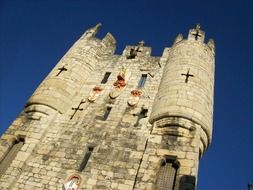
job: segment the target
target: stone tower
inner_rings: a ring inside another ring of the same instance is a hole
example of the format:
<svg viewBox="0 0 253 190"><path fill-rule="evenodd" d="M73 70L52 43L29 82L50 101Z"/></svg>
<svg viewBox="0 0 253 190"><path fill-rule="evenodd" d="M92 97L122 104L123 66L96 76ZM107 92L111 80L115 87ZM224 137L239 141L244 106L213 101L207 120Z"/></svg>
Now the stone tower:
<svg viewBox="0 0 253 190"><path fill-rule="evenodd" d="M82 37L74 44L40 85L27 102L23 111L2 136L0 140L0 188L8 190L46 190L75 189L86 190L90 189L137 190L194 190L196 186L199 160L211 142L213 113L214 69L214 43L211 39L207 44L204 42L205 34L198 25L189 31L188 36L185 40L180 33L170 48L165 48L162 57L151 57L151 48L144 45L144 40L135 45L126 47L121 55L115 55L116 41L113 36L109 33L101 40L95 37L102 24L98 25L86 31Z"/></svg>

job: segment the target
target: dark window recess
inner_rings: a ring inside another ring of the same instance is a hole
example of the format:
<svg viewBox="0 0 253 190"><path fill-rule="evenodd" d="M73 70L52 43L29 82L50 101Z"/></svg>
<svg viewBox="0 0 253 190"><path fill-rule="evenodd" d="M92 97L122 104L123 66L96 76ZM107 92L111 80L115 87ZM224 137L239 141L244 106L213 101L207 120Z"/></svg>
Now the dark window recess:
<svg viewBox="0 0 253 190"><path fill-rule="evenodd" d="M196 188L196 178L197 177L188 175L184 175L180 178L179 185L179 189L182 190L180 189L185 190L195 190ZM248 189L251 190L253 189Z"/></svg>
<svg viewBox="0 0 253 190"><path fill-rule="evenodd" d="M103 119L104 121L107 120L108 117L111 111L112 107L107 107L107 108L104 114Z"/></svg>
<svg viewBox="0 0 253 190"><path fill-rule="evenodd" d="M138 84L138 88L143 88L147 79L147 74L142 74L141 78Z"/></svg>
<svg viewBox="0 0 253 190"><path fill-rule="evenodd" d="M134 59L137 55L137 50L133 49L130 49L130 53L127 57L127 59Z"/></svg>
<svg viewBox="0 0 253 190"><path fill-rule="evenodd" d="M84 170L89 160L89 158L90 158L92 153L94 149L94 147L88 147L88 148L82 161L80 165L79 170L80 172Z"/></svg>
<svg viewBox="0 0 253 190"><path fill-rule="evenodd" d="M15 158L17 154L20 150L24 144L24 139L22 138L18 139L20 140L15 141L15 142L12 147L11 147L9 151L1 162L0 165L0 175L4 174L7 169Z"/></svg>
<svg viewBox="0 0 253 190"><path fill-rule="evenodd" d="M141 42L141 44L140 42L137 48L132 48L130 49L130 53L127 57L127 59L134 59L137 55L138 52L142 52L142 50L140 50L140 46L143 46L145 44Z"/></svg>
<svg viewBox="0 0 253 190"><path fill-rule="evenodd" d="M139 121L142 119L147 117L148 109L142 109L140 113L139 112L137 121L134 126L137 127L139 125Z"/></svg>
<svg viewBox="0 0 253 190"><path fill-rule="evenodd" d="M108 79L111 74L111 72L106 72L103 79L102 78L101 84L103 84L107 83Z"/></svg>
<svg viewBox="0 0 253 190"><path fill-rule="evenodd" d="M179 167L179 165L176 161L169 158L164 158L157 176L156 186L156 190L174 190L175 186L175 183L177 171Z"/></svg>

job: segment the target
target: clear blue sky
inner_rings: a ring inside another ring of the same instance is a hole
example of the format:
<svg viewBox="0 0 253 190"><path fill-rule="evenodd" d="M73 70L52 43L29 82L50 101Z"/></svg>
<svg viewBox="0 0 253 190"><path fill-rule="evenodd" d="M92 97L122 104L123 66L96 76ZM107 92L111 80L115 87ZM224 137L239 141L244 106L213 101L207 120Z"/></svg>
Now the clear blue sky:
<svg viewBox="0 0 253 190"><path fill-rule="evenodd" d="M50 70L85 30L99 22L103 24L99 37L104 36L107 32L111 32L117 40L117 51L119 55L127 44L135 44L141 40L145 40L146 45L153 47L153 55L160 56L164 47L170 46L177 34L182 33L186 36L189 28L200 22L208 38L214 38L216 45L216 71L215 92L214 127L213 140L212 144L200 162L200 166L198 182L198 190L247 190L246 186L249 181L253 181L253 84L252 41L253 27L253 0L212 0L208 1L198 0L163 0L144 1L124 0L89 1L79 0L0 0L0 134L4 132L8 125L12 122L22 109L26 101Z"/></svg>

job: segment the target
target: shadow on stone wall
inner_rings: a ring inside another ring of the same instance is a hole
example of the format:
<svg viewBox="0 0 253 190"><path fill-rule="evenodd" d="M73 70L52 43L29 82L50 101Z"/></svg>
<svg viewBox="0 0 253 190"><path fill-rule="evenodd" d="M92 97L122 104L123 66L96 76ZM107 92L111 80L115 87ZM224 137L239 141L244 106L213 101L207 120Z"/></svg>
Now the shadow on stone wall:
<svg viewBox="0 0 253 190"><path fill-rule="evenodd" d="M179 186L179 190L195 190L196 188L195 189L196 183L196 178L195 176L185 175L180 178Z"/></svg>

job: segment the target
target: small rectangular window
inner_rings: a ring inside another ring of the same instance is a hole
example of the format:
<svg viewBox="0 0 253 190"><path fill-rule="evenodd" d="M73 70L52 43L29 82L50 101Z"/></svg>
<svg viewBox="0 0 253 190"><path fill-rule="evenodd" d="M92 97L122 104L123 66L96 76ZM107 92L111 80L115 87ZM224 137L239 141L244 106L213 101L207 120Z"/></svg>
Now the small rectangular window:
<svg viewBox="0 0 253 190"><path fill-rule="evenodd" d="M102 78L101 84L103 84L107 83L109 77L111 73L112 72L106 72L103 79Z"/></svg>
<svg viewBox="0 0 253 190"><path fill-rule="evenodd" d="M143 88L147 79L147 74L142 74L141 78L138 84L138 88Z"/></svg>
<svg viewBox="0 0 253 190"><path fill-rule="evenodd" d="M107 107L107 108L104 114L103 119L104 121L107 120L108 117L111 111L112 107Z"/></svg>
<svg viewBox="0 0 253 190"><path fill-rule="evenodd" d="M94 149L94 147L90 146L88 146L87 150L81 163L79 169L80 172L84 170L89 160Z"/></svg>

